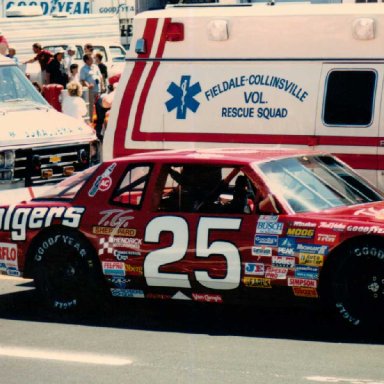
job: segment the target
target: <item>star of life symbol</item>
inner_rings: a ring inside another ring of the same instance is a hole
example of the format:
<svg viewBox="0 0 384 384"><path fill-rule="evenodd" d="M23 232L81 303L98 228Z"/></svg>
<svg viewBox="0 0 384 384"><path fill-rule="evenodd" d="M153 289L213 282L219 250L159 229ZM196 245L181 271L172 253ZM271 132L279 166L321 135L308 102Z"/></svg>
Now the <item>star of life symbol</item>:
<svg viewBox="0 0 384 384"><path fill-rule="evenodd" d="M177 108L176 117L178 119L186 119L187 109L188 109L195 113L197 110L200 104L194 97L201 92L201 87L199 82L190 85L190 80L191 76L187 75L183 75L180 82L180 86L172 82L169 86L167 90L173 97L166 102L166 107L168 112L170 112Z"/></svg>

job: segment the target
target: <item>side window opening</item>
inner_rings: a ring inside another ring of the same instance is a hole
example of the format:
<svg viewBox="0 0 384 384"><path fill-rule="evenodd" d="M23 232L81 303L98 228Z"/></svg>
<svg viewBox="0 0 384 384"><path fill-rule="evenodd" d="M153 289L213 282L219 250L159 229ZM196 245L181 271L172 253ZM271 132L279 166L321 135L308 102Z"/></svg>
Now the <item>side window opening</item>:
<svg viewBox="0 0 384 384"><path fill-rule="evenodd" d="M148 183L151 169L151 165L131 165L127 170L125 175L113 194L112 201L114 203L125 206L138 209L141 205L144 199L145 190Z"/></svg>
<svg viewBox="0 0 384 384"><path fill-rule="evenodd" d="M347 125L358 126L369 126L373 120L374 102L377 79L377 73L372 70L333 70L327 77L323 116L324 124L334 126L343 126Z"/></svg>
<svg viewBox="0 0 384 384"><path fill-rule="evenodd" d="M248 177L237 167L225 167L202 165L174 165L168 167L166 176L161 188L162 192L159 205L157 211L174 212L192 212L215 213L233 213L240 214L253 212L255 204L255 189Z"/></svg>

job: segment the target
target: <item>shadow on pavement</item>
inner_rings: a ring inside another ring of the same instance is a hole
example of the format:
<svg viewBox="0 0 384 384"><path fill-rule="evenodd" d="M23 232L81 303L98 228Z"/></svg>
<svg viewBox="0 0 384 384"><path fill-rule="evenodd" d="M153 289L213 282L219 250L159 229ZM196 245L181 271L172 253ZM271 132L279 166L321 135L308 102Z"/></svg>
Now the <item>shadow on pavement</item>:
<svg viewBox="0 0 384 384"><path fill-rule="evenodd" d="M0 317L4 319L30 321L64 323L98 327L110 327L150 331L201 334L266 338L292 339L324 342L384 344L384 330L360 330L355 327L348 328L315 309L293 308L277 308L262 306L222 305L216 304L206 304L184 301L165 301L130 299L113 299L105 306L101 308L96 312L84 314L71 314L61 315L52 313L40 305L32 288L28 290L0 295ZM30 283L20 283L18 287L31 287Z"/></svg>

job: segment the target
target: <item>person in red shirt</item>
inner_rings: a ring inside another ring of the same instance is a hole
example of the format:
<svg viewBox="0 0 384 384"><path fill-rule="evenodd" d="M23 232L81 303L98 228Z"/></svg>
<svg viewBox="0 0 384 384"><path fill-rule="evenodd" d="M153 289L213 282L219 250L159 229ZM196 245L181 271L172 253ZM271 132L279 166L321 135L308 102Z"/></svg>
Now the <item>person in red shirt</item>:
<svg viewBox="0 0 384 384"><path fill-rule="evenodd" d="M6 55L8 48L8 44L7 40L3 35L1 31L0 32L0 54L5 55Z"/></svg>
<svg viewBox="0 0 384 384"><path fill-rule="evenodd" d="M47 75L46 70L48 64L53 58L53 56L51 52L47 50L43 50L41 44L39 43L34 43L32 47L33 51L36 55L36 56L25 62L23 63L25 64L32 63L36 61L38 61L40 65L41 69L41 82L42 84L46 84L48 83L48 79Z"/></svg>

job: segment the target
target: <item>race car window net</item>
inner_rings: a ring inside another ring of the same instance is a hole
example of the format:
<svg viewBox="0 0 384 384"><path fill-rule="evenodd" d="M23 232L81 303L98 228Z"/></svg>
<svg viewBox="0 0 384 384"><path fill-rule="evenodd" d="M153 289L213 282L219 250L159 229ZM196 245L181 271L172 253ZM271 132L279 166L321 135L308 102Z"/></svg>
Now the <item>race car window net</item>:
<svg viewBox="0 0 384 384"><path fill-rule="evenodd" d="M238 167L223 167L215 165L185 164L187 165L177 165L167 166L163 173L163 180L159 188L161 191L161 196L157 207L157 211L176 212L231 213L241 214L242 213L251 213L253 209L255 196L254 187L249 179Z"/></svg>
<svg viewBox="0 0 384 384"><path fill-rule="evenodd" d="M339 162L334 158L330 156L301 156L303 157L289 158L272 161L257 165L266 176L268 184L272 192L286 200L286 201L295 212L313 212L340 206L346 206L384 200L384 195L379 192L369 185L367 181L363 179L350 169Z"/></svg>
<svg viewBox="0 0 384 384"><path fill-rule="evenodd" d="M125 174L123 178L114 192L112 196L112 203L129 207L136 208L140 207L144 198L145 191L149 178L152 166L148 165L132 165L128 167Z"/></svg>
<svg viewBox="0 0 384 384"><path fill-rule="evenodd" d="M34 201L51 199L58 200L71 200L76 197L77 194L82 187L86 182L93 174L97 169L100 165L96 165L89 168L82 172L77 173L74 175L65 179L48 190L44 193L38 198L33 199Z"/></svg>

